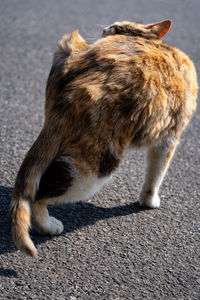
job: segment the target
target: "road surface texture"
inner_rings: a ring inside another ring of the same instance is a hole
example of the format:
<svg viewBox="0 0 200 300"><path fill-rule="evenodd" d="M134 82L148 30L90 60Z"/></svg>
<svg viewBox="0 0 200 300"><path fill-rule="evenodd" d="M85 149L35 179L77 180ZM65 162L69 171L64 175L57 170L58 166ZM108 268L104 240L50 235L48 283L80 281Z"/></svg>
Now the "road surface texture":
<svg viewBox="0 0 200 300"><path fill-rule="evenodd" d="M124 300L129 299L200 299L200 258L199 237L200 159L200 107L184 133L160 192L162 200L161 209L145 210L140 208L137 201L144 174L144 151L135 151L127 153L125 159L114 176L112 183L85 203L79 203L50 208L51 214L63 221L65 229L61 235L55 238L38 236L33 230L32 237L38 249L39 257L36 261L25 257L17 250L11 240L7 222L8 207L11 197L12 189L17 171L25 154L39 133L43 122L43 109L46 81L57 41L63 35L78 27L82 35L91 43L101 36L103 26L109 25L115 21L127 19L149 23L169 18L173 20L173 26L164 40L188 53L195 62L199 75L200 71L200 0L126 0L122 1L112 0L55 0L0 0L0 185L0 299L65 299L69 300L86 299Z"/></svg>

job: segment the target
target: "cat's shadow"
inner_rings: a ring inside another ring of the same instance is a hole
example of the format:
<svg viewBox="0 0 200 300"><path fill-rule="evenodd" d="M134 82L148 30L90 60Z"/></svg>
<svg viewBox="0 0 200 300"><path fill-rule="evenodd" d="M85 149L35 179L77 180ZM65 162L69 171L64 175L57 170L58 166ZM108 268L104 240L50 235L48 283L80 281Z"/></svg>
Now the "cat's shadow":
<svg viewBox="0 0 200 300"><path fill-rule="evenodd" d="M137 202L130 204L108 208L102 207L98 207L91 203L85 202L77 202L55 207L50 207L49 210L50 214L55 217L62 221L64 226L64 231L63 233L75 231L82 227L95 224L97 221L105 219L128 215L140 212L144 210L144 208L141 208ZM8 210L12 192L12 188L3 186L0 186L0 254L16 251L16 249L11 239L10 231L8 225ZM42 236L38 234L34 229L31 233L33 240L36 245L42 243L51 238L51 236Z"/></svg>

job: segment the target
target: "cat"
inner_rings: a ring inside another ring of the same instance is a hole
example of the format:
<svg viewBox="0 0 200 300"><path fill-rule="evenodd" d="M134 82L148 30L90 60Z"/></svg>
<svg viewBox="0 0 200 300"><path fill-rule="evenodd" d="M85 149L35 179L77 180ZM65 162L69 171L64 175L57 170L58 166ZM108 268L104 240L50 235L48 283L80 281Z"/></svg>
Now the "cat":
<svg viewBox="0 0 200 300"><path fill-rule="evenodd" d="M88 44L75 29L69 36L65 35L58 44L46 87L45 120L43 127L38 137L28 152L17 175L10 207L10 220L12 236L17 247L29 256L37 257L37 251L29 235L31 224L42 234L56 235L63 231L63 223L48 214L47 206L49 205L89 199L109 180L121 161L127 148L147 147L147 159L146 174L139 198L140 206L155 208L160 207L159 188L176 148L181 134L195 111L198 86L195 68L189 57L181 51L163 42L161 38L169 31L171 24L171 19L160 22L147 25L128 21L117 22L103 30L103 37L92 44Z"/></svg>

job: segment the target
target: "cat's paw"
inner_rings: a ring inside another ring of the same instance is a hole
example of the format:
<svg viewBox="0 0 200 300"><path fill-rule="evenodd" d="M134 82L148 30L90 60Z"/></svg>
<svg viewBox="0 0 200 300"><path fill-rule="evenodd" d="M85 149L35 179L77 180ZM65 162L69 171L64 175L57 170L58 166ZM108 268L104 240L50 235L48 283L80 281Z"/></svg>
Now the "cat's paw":
<svg viewBox="0 0 200 300"><path fill-rule="evenodd" d="M64 229L64 227L62 223L62 222L55 218L51 216L50 217L50 222L48 228L48 234L53 235L57 235L61 234Z"/></svg>
<svg viewBox="0 0 200 300"><path fill-rule="evenodd" d="M140 194L139 203L141 206L151 208L159 208L160 206L160 198L158 194L156 193L153 194L153 195L148 192L143 192L143 190Z"/></svg>
<svg viewBox="0 0 200 300"><path fill-rule="evenodd" d="M64 227L61 221L60 221L55 218L50 216L48 219L48 221L42 223L36 222L36 220L34 220L35 222L33 223L36 230L42 235L48 235L46 234L55 235L59 235L63 231Z"/></svg>

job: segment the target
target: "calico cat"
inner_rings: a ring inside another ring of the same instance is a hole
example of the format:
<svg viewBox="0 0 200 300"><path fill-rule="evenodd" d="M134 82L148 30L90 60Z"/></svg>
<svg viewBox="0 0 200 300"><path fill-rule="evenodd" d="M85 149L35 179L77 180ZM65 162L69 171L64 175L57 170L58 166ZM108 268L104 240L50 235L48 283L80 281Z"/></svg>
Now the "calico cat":
<svg viewBox="0 0 200 300"><path fill-rule="evenodd" d="M58 49L54 56L53 64L47 81L44 125L38 137L24 159L17 176L10 208L10 220L13 239L18 248L33 257L37 257L37 251L28 233L31 223L42 234L56 235L63 231L63 224L58 220L50 216L47 209L48 205L88 199L107 182L118 166L128 148L141 147L147 147L147 161L146 174L138 202L143 206L151 208L159 207L160 203L158 191L182 132L190 120L196 108L197 88L197 79L194 65L187 55L181 51L165 43L160 39L170 30L171 20L166 20L161 22L147 25L131 22L118 22L106 28L103 32L103 37L92 44L88 44L79 34L77 30L72 32L70 36L64 36L58 45Z"/></svg>

